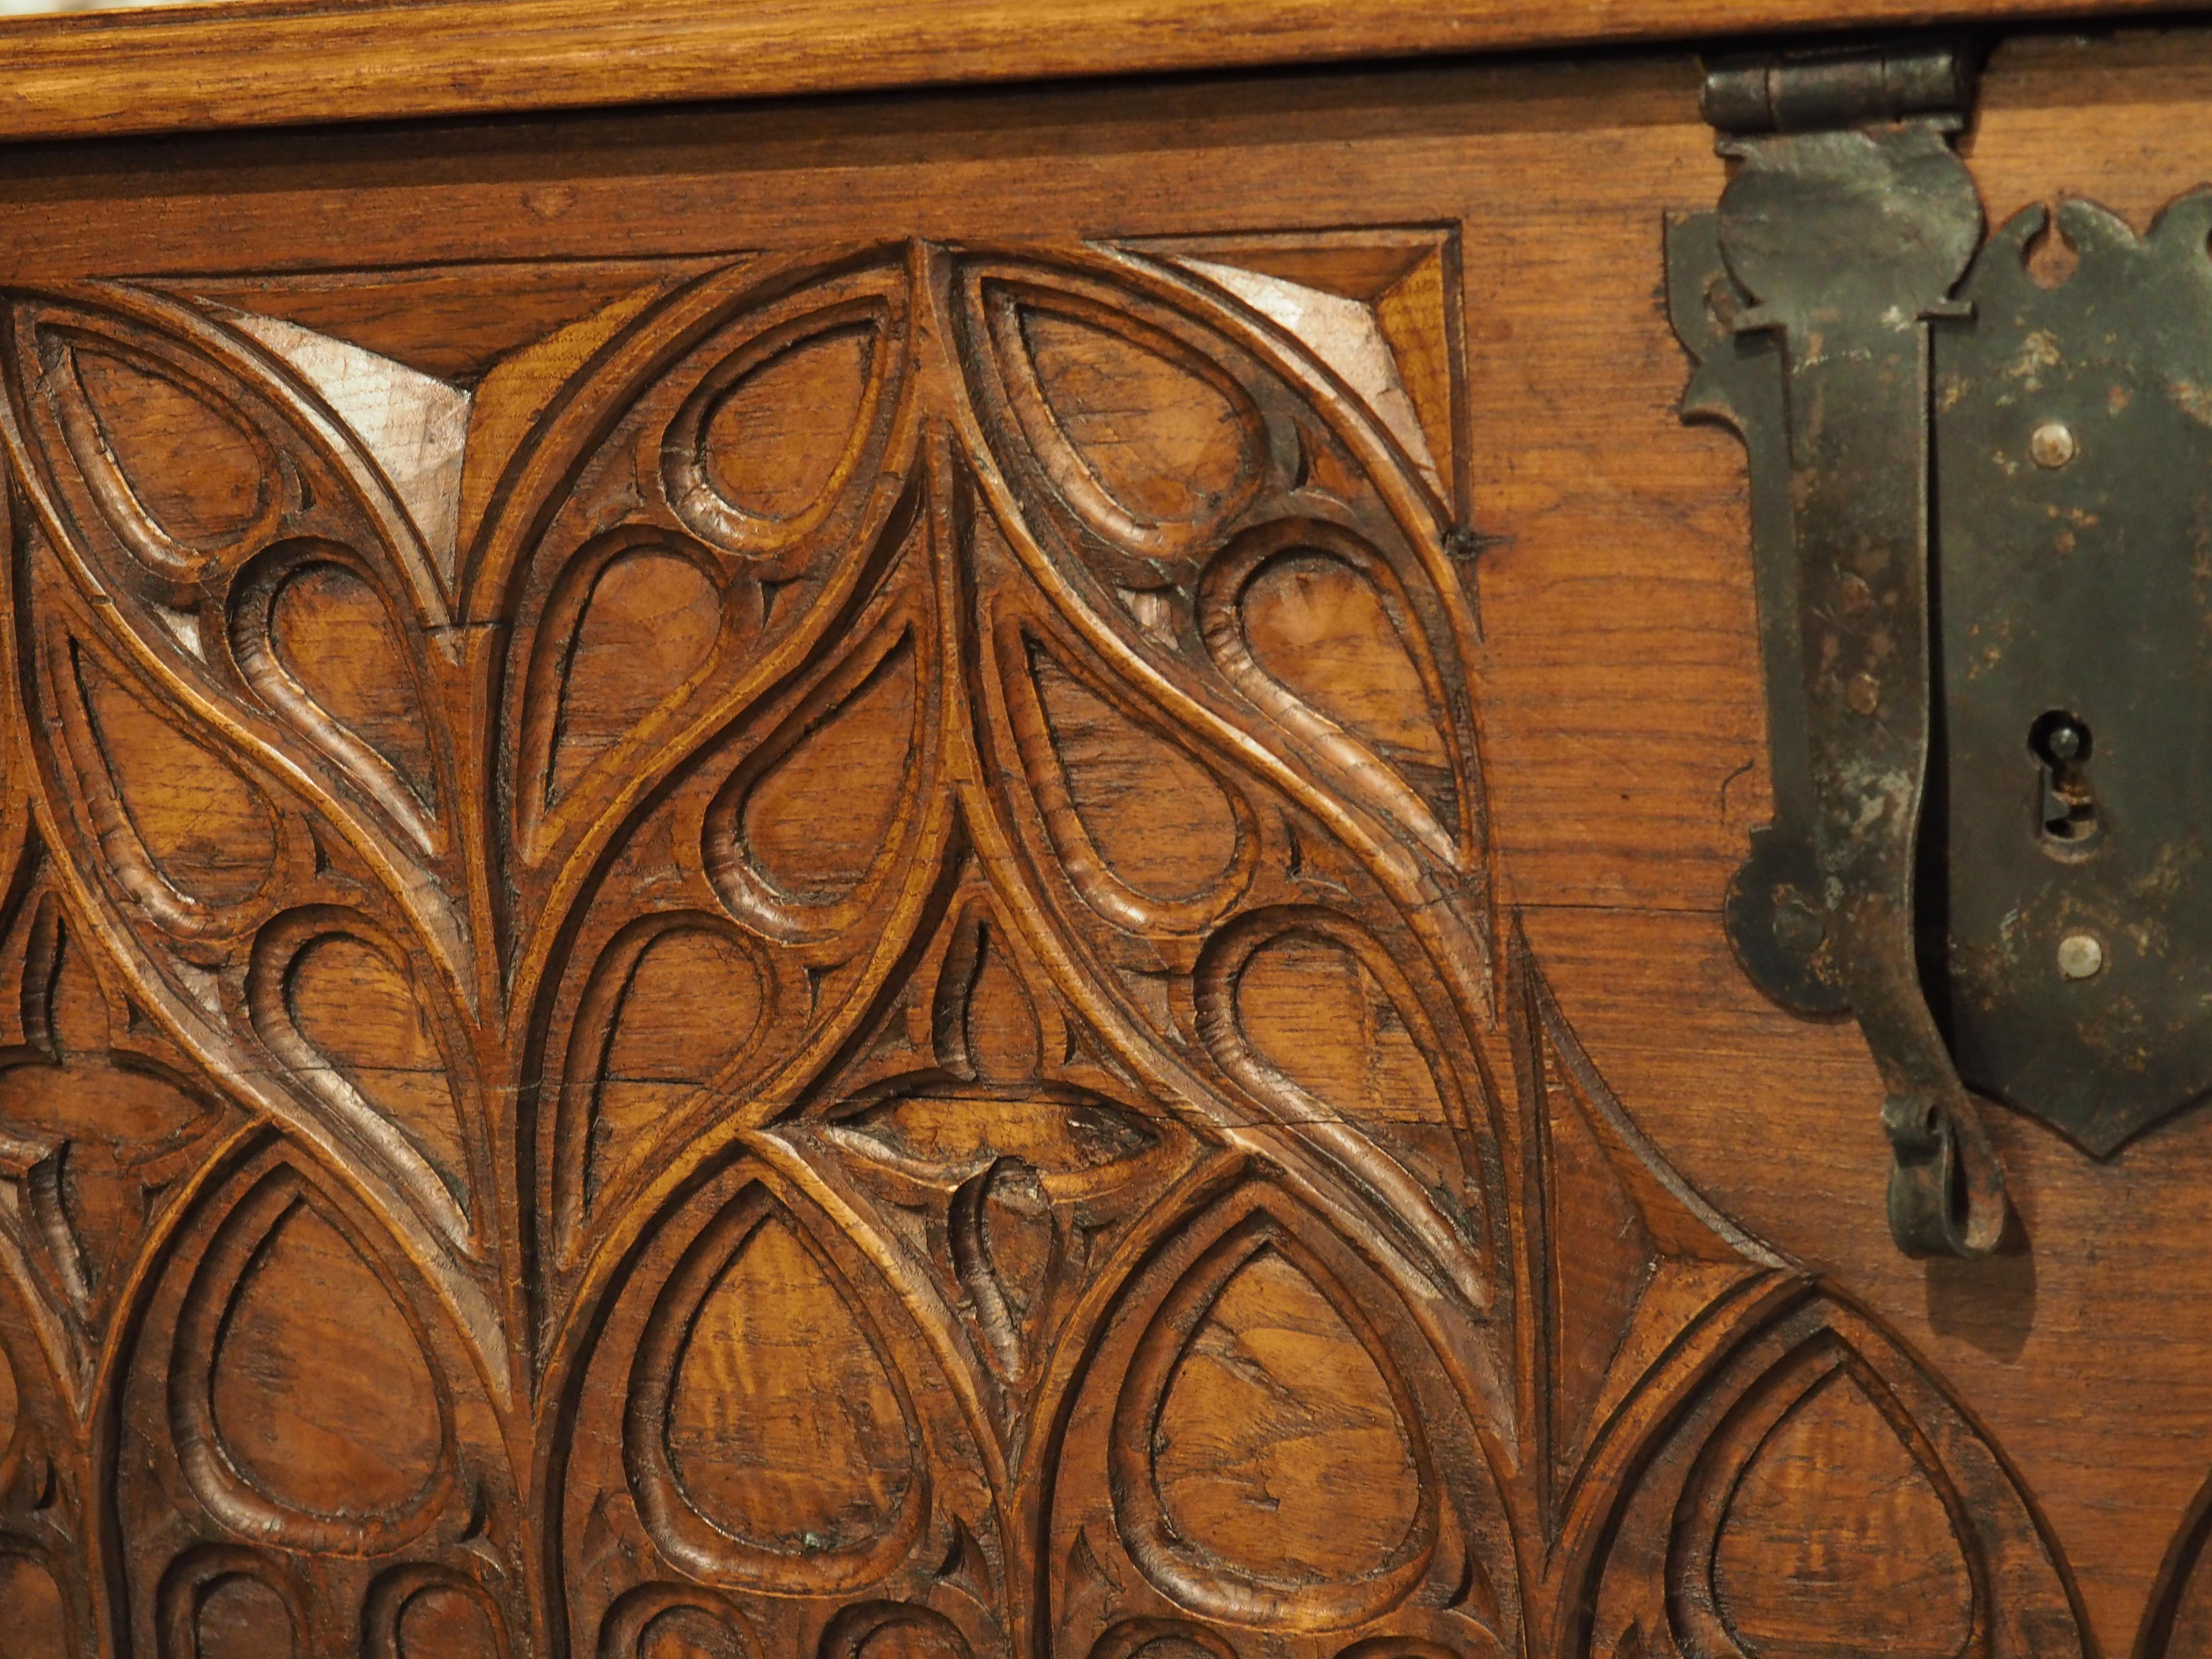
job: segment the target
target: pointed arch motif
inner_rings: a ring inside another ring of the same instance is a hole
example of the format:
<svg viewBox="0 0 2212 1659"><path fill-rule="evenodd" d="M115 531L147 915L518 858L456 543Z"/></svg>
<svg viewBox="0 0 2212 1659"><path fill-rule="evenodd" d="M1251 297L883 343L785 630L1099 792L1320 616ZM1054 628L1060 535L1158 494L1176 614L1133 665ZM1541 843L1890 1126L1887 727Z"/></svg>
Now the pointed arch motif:
<svg viewBox="0 0 2212 1659"><path fill-rule="evenodd" d="M1642 1607L1637 1534L1608 1505L1623 1482L1670 1479L1672 1434L1783 1383L1730 1381L1806 1310L1785 1425L1855 1389L1913 1470L2017 1501L1899 1358L1691 1192L1604 1086L1499 902L1485 800L1464 558L1468 456L1449 234L1402 227L1373 237L1016 249L867 246L686 264L454 386L296 325L116 283L7 295L0 352L12 546L0 849L0 1325L39 1431L0 1451L0 1563L58 1561L78 1538L100 1571L56 1582L75 1619L153 1653L216 1651L226 1630L296 1650L772 1654L1154 1659L1474 1659L1589 1650L1585 1606ZM348 1443L283 1370L238 1358L290 1340L304 1352L377 1346L393 1382ZM1743 1559L1660 1546L1654 1605L1746 1620ZM2049 1559L2014 1535L1966 1558L1972 1607L2046 1595ZM1727 1507L1759 1459L1691 1447L1664 1517ZM35 1522L21 1494L34 1457L73 1474ZM133 1181L147 1202L128 1228L86 1218ZM84 1133L90 1100L133 1133Z"/></svg>

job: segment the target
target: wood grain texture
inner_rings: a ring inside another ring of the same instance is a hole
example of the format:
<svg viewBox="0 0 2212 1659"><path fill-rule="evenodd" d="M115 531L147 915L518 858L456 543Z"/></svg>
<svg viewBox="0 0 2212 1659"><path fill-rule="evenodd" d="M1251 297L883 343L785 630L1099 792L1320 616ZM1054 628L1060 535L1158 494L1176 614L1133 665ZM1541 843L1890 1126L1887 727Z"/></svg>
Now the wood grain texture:
<svg viewBox="0 0 2212 1659"><path fill-rule="evenodd" d="M1856 1036L1765 1005L1728 956L1719 896L1765 800L1741 453L1674 413L1686 370L1659 301L1661 218L1720 187L1689 60L1669 57L988 94L345 135L27 149L0 187L0 412L9 475L0 804L0 1607L48 1653L1173 1659L1639 1659L1652 1654L2185 1655L2212 1623L2212 1279L2197 1256L2212 1161L2193 1113L2101 1164L2000 1113L2025 1235L1986 1264L1905 1262L1881 1216L1879 1087ZM1970 153L1993 213L2075 186L2138 218L2212 172L2212 37L2178 31L2006 47Z"/></svg>
<svg viewBox="0 0 2212 1659"><path fill-rule="evenodd" d="M782 0L742 7L702 8L686 0L233 0L174 13L81 14L0 22L0 137L57 137L495 112L1291 64L1447 53L1570 47L1800 30L2055 19L2106 21L2184 7L2179 0L1582 0L1538 9L1515 0L1369 0L1350 8L1315 0L1278 0L1261 17L1181 0L1027 0L1027 3L948 7L919 0Z"/></svg>

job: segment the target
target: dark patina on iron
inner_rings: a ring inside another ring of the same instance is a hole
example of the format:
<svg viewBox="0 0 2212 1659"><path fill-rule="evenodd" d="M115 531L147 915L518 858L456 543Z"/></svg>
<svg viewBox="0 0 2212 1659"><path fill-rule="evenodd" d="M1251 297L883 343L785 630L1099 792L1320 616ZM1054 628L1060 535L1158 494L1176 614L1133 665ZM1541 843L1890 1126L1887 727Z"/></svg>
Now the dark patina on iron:
<svg viewBox="0 0 2212 1659"><path fill-rule="evenodd" d="M1697 364L1684 413L1732 424L1746 441L1776 808L1730 888L1726 925L1747 975L1778 1002L1805 1014L1855 1013L1886 1079L1893 1231L1909 1254L1984 1254L2004 1228L2002 1177L1968 1090L2007 1102L2100 1157L2212 1091L2212 770L2203 764L2212 716L2212 191L2183 198L2144 238L2089 204L2067 203L2054 230L2074 268L2031 257L2052 228L2040 208L2020 216L1982 244L1979 200L1950 145L1971 87L1962 57L1943 45L1717 64L1705 107L1738 167L1717 212L1669 222L1668 287L1675 329Z"/></svg>
<svg viewBox="0 0 2212 1659"><path fill-rule="evenodd" d="M1753 977L1794 1006L1831 1007L1838 994L1863 1029L1887 1089L1882 1119L1894 1152L1887 1202L1893 1236L1911 1255L1984 1255L2006 1225L2002 1175L1920 983L1916 900L1921 819L1934 725L1929 526L1930 324L1962 311L1952 295L1980 241L1983 215L1970 177L1951 148L1970 80L1954 47L1942 46L1772 60L1759 73L1760 97L1738 95L1745 65L1716 66L1707 112L1747 129L1720 144L1737 166L1707 231L1677 226L1673 252L1686 264L1693 235L1717 249L1731 339L1769 336L1779 396L1758 399L1782 434L1751 441L1754 468L1782 465L1790 536L1769 533L1758 552L1771 716L1802 727L1776 738L1778 783L1801 764L1808 787L1793 799L1778 789L1777 816L1739 878L1729 908L1739 950ZM1709 313L1720 289L1712 276L1676 268ZM1705 375L1719 355L1703 329L1685 337ZM1802 98L1789 89L1800 73L1815 83ZM1735 417L1760 418L1739 392Z"/></svg>

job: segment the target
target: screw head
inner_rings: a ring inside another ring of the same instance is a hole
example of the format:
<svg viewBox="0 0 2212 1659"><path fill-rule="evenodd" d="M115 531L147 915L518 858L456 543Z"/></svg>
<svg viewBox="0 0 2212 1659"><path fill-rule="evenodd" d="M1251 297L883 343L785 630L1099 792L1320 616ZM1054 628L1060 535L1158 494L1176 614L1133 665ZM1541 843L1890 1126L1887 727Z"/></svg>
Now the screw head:
<svg viewBox="0 0 2212 1659"><path fill-rule="evenodd" d="M2062 975L2071 981L2092 978L2102 969L2105 959L2103 948L2098 939L2085 933L2067 935L2060 943L2057 951L2057 964Z"/></svg>
<svg viewBox="0 0 2212 1659"><path fill-rule="evenodd" d="M2047 470L2061 469L2074 459L2078 453L2077 441L2070 428L2063 422L2054 420L2043 422L2033 429L2029 441L2030 453L2036 465Z"/></svg>

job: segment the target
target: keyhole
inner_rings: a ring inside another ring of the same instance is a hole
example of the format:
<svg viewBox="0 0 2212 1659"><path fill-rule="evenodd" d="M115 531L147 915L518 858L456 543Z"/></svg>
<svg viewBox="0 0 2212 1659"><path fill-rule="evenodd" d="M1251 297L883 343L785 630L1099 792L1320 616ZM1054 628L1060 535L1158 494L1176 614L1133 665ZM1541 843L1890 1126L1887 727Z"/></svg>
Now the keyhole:
<svg viewBox="0 0 2212 1659"><path fill-rule="evenodd" d="M2029 747L2042 766L2039 816L2042 834L2049 842L2075 847L2094 836L2099 828L2098 809L2086 769L2092 752L2092 737L2087 724L2068 711L2054 709L2040 716L2030 729Z"/></svg>

